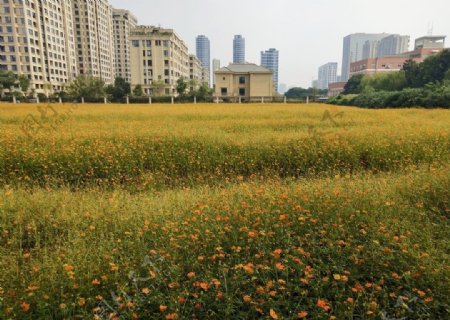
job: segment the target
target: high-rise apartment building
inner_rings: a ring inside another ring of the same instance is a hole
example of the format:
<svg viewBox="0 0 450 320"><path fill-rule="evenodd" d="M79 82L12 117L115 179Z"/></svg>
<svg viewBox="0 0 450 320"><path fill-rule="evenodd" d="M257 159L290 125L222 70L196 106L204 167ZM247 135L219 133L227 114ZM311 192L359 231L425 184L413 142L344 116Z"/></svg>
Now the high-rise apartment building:
<svg viewBox="0 0 450 320"><path fill-rule="evenodd" d="M279 80L278 78L279 74L278 70L279 62L279 51L273 48L268 49L270 50L262 51L261 54L261 66L262 66L272 71L272 75L274 88L274 92L278 92L278 86Z"/></svg>
<svg viewBox="0 0 450 320"><path fill-rule="evenodd" d="M72 0L74 13L75 36L78 65L78 70L81 75L87 75L97 77L102 79L109 84L114 82L115 74L113 40L113 27L112 18L113 20L112 8L107 0L93 0L89 1L81 0Z"/></svg>
<svg viewBox="0 0 450 320"><path fill-rule="evenodd" d="M135 16L127 10L113 8L113 39L115 54L115 77L120 77L124 79L128 82L132 81L131 80L130 51L130 46L129 37L130 31L137 26L137 20Z"/></svg>
<svg viewBox="0 0 450 320"><path fill-rule="evenodd" d="M184 42L172 29L164 29L159 27L149 26L138 26L130 32L130 50L131 72L131 85L134 86L141 84L146 95L175 95L176 82L181 77L188 79L190 77L188 48Z"/></svg>
<svg viewBox="0 0 450 320"><path fill-rule="evenodd" d="M20 75L25 75L31 80L30 91L50 94L54 91L59 91L77 75L75 46L74 39L72 4L70 0L64 1L49 0L45 1L32 0L22 1L5 0L0 2L0 70L13 72Z"/></svg>
<svg viewBox="0 0 450 320"><path fill-rule="evenodd" d="M342 71L341 75L342 77L342 81L348 81L349 77L350 69L350 63L361 60L363 57L363 52L364 46L367 41L379 41L384 38L390 35L385 33L379 34L375 34L357 33L346 36L343 41L343 50Z"/></svg>
<svg viewBox="0 0 450 320"><path fill-rule="evenodd" d="M199 35L196 39L196 54L202 65L206 70L207 72L207 81L209 85L210 83L210 72L211 68L210 51L210 41L207 37L203 35Z"/></svg>
<svg viewBox="0 0 450 320"><path fill-rule="evenodd" d="M338 63L334 62L333 62L325 64L320 67L319 66L318 79L318 88L322 90L327 89L328 89L329 84L337 82L337 69Z"/></svg>
<svg viewBox="0 0 450 320"><path fill-rule="evenodd" d="M363 50L362 59L365 59L376 58L377 56L380 43L380 41L375 40L371 41L369 40L365 42L363 46Z"/></svg>
<svg viewBox="0 0 450 320"><path fill-rule="evenodd" d="M245 62L245 38L242 37L242 35L236 35L234 36L233 45L233 63L244 64Z"/></svg>

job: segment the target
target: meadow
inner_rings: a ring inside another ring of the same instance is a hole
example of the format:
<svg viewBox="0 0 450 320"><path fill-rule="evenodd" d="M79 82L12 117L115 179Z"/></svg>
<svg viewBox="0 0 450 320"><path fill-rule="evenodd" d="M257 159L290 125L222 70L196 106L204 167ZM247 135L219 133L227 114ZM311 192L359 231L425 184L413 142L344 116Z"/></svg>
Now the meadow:
<svg viewBox="0 0 450 320"><path fill-rule="evenodd" d="M0 319L389 319L448 319L450 312L450 111L436 109L367 110L321 105L246 104L148 105L24 105L2 104L0 110Z"/></svg>

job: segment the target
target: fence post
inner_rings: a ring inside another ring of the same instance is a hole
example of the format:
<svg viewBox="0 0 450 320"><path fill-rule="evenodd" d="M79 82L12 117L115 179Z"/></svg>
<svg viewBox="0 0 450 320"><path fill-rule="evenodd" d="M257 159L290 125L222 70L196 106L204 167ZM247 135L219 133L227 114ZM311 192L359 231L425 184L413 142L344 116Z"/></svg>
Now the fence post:
<svg viewBox="0 0 450 320"><path fill-rule="evenodd" d="M82 104L84 104L85 103L84 98L83 96L81 99Z"/></svg>
<svg viewBox="0 0 450 320"><path fill-rule="evenodd" d="M17 103L16 98L16 96L13 96L13 103L16 104Z"/></svg>
<svg viewBox="0 0 450 320"><path fill-rule="evenodd" d="M309 96L307 96L306 100L306 104L309 104Z"/></svg>
<svg viewBox="0 0 450 320"><path fill-rule="evenodd" d="M149 97L149 104L152 104L152 97Z"/></svg>
<svg viewBox="0 0 450 320"><path fill-rule="evenodd" d="M288 97L284 96L284 104L288 103L287 102L287 98Z"/></svg>
<svg viewBox="0 0 450 320"><path fill-rule="evenodd" d="M219 99L217 95L216 97L216 104L220 103L219 102Z"/></svg>
<svg viewBox="0 0 450 320"><path fill-rule="evenodd" d="M239 104L241 104L242 100L240 95L239 98Z"/></svg>
<svg viewBox="0 0 450 320"><path fill-rule="evenodd" d="M171 99L171 104L174 104L174 96L172 96Z"/></svg>
<svg viewBox="0 0 450 320"><path fill-rule="evenodd" d="M38 103L39 105L40 101L39 96L37 96L36 99L36 103Z"/></svg>
<svg viewBox="0 0 450 320"><path fill-rule="evenodd" d="M62 99L63 98L59 97L59 104L62 104Z"/></svg>
<svg viewBox="0 0 450 320"><path fill-rule="evenodd" d="M197 102L197 99L195 95L194 97L194 104L198 103Z"/></svg>
<svg viewBox="0 0 450 320"><path fill-rule="evenodd" d="M126 104L129 104L130 100L129 102L129 97L127 94L126 99Z"/></svg>
<svg viewBox="0 0 450 320"><path fill-rule="evenodd" d="M264 97L261 97L261 103L264 103Z"/></svg>

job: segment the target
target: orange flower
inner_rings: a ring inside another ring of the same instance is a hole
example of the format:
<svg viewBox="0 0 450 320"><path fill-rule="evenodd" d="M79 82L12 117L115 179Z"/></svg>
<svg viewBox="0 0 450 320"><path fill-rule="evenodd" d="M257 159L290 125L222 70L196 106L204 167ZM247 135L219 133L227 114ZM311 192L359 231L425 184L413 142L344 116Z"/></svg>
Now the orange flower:
<svg viewBox="0 0 450 320"><path fill-rule="evenodd" d="M249 295L245 295L243 298L243 301L247 303L251 302L252 300L252 299Z"/></svg>
<svg viewBox="0 0 450 320"><path fill-rule="evenodd" d="M173 320L177 319L178 315L177 317L177 314L173 313L166 315L166 320Z"/></svg>
<svg viewBox="0 0 450 320"><path fill-rule="evenodd" d="M348 297L346 301L349 303L353 303L354 301L354 299L350 297L349 298Z"/></svg>
<svg viewBox="0 0 450 320"><path fill-rule="evenodd" d="M99 285L100 285L101 282L97 279L94 279L92 282L92 284L96 286Z"/></svg>
<svg viewBox="0 0 450 320"><path fill-rule="evenodd" d="M159 308L160 312L162 312L166 311L168 307L163 305L160 305Z"/></svg>
<svg viewBox="0 0 450 320"><path fill-rule="evenodd" d="M328 312L330 310L330 306L328 302L326 300L318 299L317 303L316 304L318 307L322 309L326 312Z"/></svg>
<svg viewBox="0 0 450 320"><path fill-rule="evenodd" d="M86 304L86 300L84 298L80 298L78 301L79 306L84 306Z"/></svg>
<svg viewBox="0 0 450 320"><path fill-rule="evenodd" d="M208 283L202 282L201 284L200 282L200 286L203 290L207 291L209 286Z"/></svg>
<svg viewBox="0 0 450 320"><path fill-rule="evenodd" d="M254 271L254 267L253 263L249 263L245 266L243 266L244 271L248 273L253 273Z"/></svg>
<svg viewBox="0 0 450 320"><path fill-rule="evenodd" d="M146 295L148 295L150 293L150 289L148 288L144 288L141 290L143 294L144 293Z"/></svg>
<svg viewBox="0 0 450 320"><path fill-rule="evenodd" d="M22 302L21 307L24 312L28 312L30 308L30 304L26 303L27 302Z"/></svg>
<svg viewBox="0 0 450 320"><path fill-rule="evenodd" d="M276 312L272 309L271 308L269 313L272 319L278 319L278 316Z"/></svg>
<svg viewBox="0 0 450 320"><path fill-rule="evenodd" d="M277 269L281 271L285 269L285 266L281 263L276 263L276 265L275 265Z"/></svg>
<svg viewBox="0 0 450 320"><path fill-rule="evenodd" d="M189 272L187 275L188 278L193 278L195 276L195 272Z"/></svg>
<svg viewBox="0 0 450 320"><path fill-rule="evenodd" d="M304 311L302 311L298 313L298 318L305 318L308 314L308 312Z"/></svg>

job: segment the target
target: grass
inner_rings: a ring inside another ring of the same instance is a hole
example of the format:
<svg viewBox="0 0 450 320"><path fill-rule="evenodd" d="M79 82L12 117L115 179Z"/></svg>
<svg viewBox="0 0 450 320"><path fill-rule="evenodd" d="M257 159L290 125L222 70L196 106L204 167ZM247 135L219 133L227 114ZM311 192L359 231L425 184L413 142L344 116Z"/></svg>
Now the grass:
<svg viewBox="0 0 450 320"><path fill-rule="evenodd" d="M61 119L70 106L54 107L59 116L40 123L42 127L30 137L19 128L29 113L39 119L39 112L32 106L3 104L0 108L0 270L0 319L71 319L75 318L122 319L299 319L447 319L450 311L449 206L450 192L449 133L450 113L445 110L364 110L313 105L256 105L108 106L80 105Z"/></svg>

